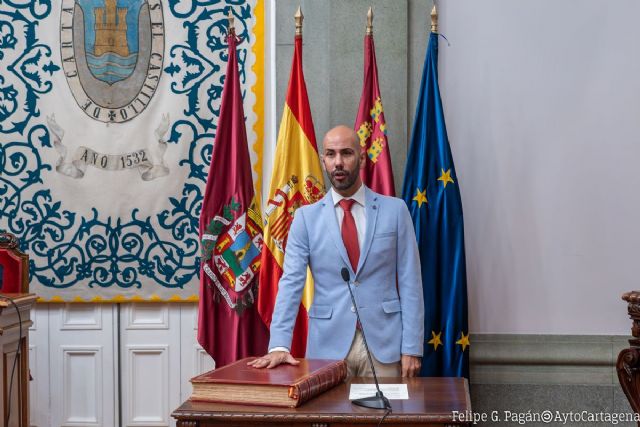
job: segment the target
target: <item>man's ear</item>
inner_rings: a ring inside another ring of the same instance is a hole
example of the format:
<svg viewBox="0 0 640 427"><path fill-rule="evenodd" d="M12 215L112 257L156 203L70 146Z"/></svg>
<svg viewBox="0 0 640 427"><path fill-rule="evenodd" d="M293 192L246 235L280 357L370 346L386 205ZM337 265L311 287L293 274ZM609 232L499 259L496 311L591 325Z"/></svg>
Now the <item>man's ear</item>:
<svg viewBox="0 0 640 427"><path fill-rule="evenodd" d="M361 170L365 168L367 155L364 149L360 150L360 165L359 169Z"/></svg>
<svg viewBox="0 0 640 427"><path fill-rule="evenodd" d="M327 172L327 171L324 160L325 160L325 158L324 154L320 154L319 156L320 158L322 169L323 171Z"/></svg>

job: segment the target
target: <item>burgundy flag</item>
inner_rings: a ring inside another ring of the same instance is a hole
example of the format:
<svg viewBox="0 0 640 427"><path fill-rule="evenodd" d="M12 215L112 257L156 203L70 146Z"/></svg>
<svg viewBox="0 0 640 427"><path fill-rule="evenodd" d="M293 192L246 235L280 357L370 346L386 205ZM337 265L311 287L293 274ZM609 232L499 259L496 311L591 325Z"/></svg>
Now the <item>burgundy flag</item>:
<svg viewBox="0 0 640 427"><path fill-rule="evenodd" d="M366 153L366 163L365 168L361 170L361 176L363 183L376 192L386 195L395 196L394 184L391 160L388 147L387 132L378 80L378 76L373 34L366 34L364 42L364 77L363 88L358 112L354 128L359 137L361 147Z"/></svg>
<svg viewBox="0 0 640 427"><path fill-rule="evenodd" d="M215 360L217 368L245 357L265 354L268 346L268 332L256 310L257 280L263 241L260 213L255 201L238 69L235 32L230 24L228 40L228 61L217 128L210 167L201 212L199 229L202 248L198 329L198 341Z"/></svg>

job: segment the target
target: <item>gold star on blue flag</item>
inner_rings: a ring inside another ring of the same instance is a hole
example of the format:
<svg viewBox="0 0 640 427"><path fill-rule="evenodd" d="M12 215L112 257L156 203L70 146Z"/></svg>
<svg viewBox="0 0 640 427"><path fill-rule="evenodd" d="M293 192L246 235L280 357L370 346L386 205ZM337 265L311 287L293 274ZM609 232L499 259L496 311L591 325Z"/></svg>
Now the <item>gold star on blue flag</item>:
<svg viewBox="0 0 640 427"><path fill-rule="evenodd" d="M425 337L421 376L463 376L469 378L469 347L470 341L468 331L466 276L462 206L460 192L446 129L443 107L438 85L437 64L438 34L431 32L428 46L405 171L402 196L409 208L415 228L420 254L424 299L426 303L424 331L433 335Z"/></svg>
<svg viewBox="0 0 640 427"><path fill-rule="evenodd" d="M422 190L422 191L418 188L416 191L416 195L414 196L412 200L416 201L418 204L418 208L422 207L422 204L428 202L426 195L426 190Z"/></svg>
<svg viewBox="0 0 640 427"><path fill-rule="evenodd" d="M442 182L445 188L446 188L447 184L450 183L454 183L454 181L451 177L451 169L448 169L445 173L445 169L441 169L441 176L437 180Z"/></svg>
<svg viewBox="0 0 640 427"><path fill-rule="evenodd" d="M461 332L461 338L455 343L462 346L462 350L463 352L467 349L465 348L470 345L470 343L469 334L465 335L464 332Z"/></svg>
<svg viewBox="0 0 640 427"><path fill-rule="evenodd" d="M439 332L437 335L434 330L430 333L432 334L432 339L428 341L428 345L429 344L433 345L434 349L434 351L437 351L439 345L443 345L442 344L441 338L442 332Z"/></svg>

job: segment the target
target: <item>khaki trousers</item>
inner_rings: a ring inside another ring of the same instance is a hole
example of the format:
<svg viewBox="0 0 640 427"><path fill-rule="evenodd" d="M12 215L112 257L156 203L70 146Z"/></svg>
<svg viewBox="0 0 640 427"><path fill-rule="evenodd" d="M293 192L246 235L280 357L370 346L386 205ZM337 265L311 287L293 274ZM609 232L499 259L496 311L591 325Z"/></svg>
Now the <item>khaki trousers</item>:
<svg viewBox="0 0 640 427"><path fill-rule="evenodd" d="M347 378L356 377L373 377L365 347L361 329L356 329L353 341L347 356L345 360L347 364ZM401 362L385 363L380 362L371 354L376 373L378 377L401 377Z"/></svg>

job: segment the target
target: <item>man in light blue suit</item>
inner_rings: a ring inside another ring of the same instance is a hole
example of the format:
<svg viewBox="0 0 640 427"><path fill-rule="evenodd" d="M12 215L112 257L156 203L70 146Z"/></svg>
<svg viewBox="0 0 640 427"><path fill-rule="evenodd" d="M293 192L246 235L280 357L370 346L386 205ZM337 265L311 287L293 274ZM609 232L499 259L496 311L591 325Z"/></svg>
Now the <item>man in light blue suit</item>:
<svg viewBox="0 0 640 427"><path fill-rule="evenodd" d="M424 339L424 308L419 256L413 225L406 204L400 199L377 194L363 185L359 173L366 161L356 133L350 127L338 126L328 132L324 139L322 161L333 187L320 202L297 209L289 233L284 264L270 330L269 354L250 362L251 367L271 368L283 363L298 364L289 352L294 325L309 266L314 280L314 298L308 313L309 320L306 357L317 359L346 359L350 376L370 376L371 372L362 340L362 329L366 334L377 374L381 376L415 376L419 373ZM348 268L362 324L357 325L355 309L340 272L344 267Z"/></svg>

